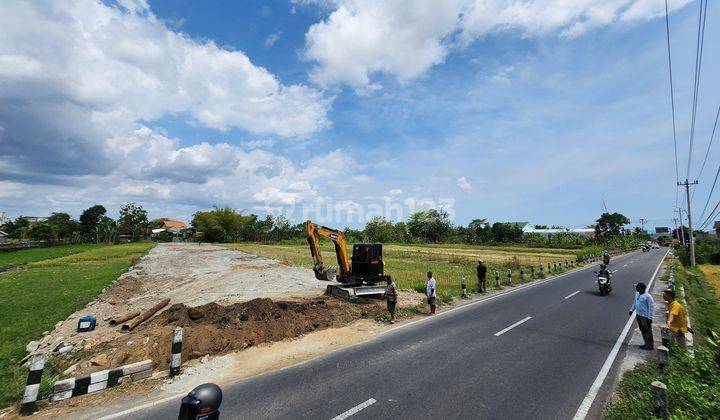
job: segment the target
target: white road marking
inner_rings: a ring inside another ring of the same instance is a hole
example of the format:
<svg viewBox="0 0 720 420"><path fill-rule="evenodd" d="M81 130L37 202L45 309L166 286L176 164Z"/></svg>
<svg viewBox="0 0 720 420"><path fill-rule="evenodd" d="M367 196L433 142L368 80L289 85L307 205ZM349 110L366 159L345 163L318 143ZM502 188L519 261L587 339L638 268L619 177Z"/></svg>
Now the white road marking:
<svg viewBox="0 0 720 420"><path fill-rule="evenodd" d="M99 418L99 420L108 420L112 419L123 418L133 413L151 408L155 406L160 405L166 402L174 400L180 401L181 398L188 394L186 393L182 393L157 400L116 413Z"/></svg>
<svg viewBox="0 0 720 420"><path fill-rule="evenodd" d="M626 264L621 267L623 268L627 267L627 265L629 264Z"/></svg>
<svg viewBox="0 0 720 420"><path fill-rule="evenodd" d="M531 319L533 317L529 316L528 316L523 319L498 332L493 335L498 336L499 336L512 329Z"/></svg>
<svg viewBox="0 0 720 420"><path fill-rule="evenodd" d="M572 293L565 297L564 299L568 299L574 296L579 293L580 293L579 289L578 291Z"/></svg>
<svg viewBox="0 0 720 420"><path fill-rule="evenodd" d="M371 398L366 401L340 414L330 420L343 420L374 404L377 401L373 398Z"/></svg>
<svg viewBox="0 0 720 420"><path fill-rule="evenodd" d="M621 346L623 343L636 317L636 313L633 312L624 327L621 333L593 383L590 388L587 394L580 405L574 417L574 420L580 420L585 419L609 371L612 366ZM663 256L648 283L647 288L649 291L660 268L663 264L667 252Z"/></svg>

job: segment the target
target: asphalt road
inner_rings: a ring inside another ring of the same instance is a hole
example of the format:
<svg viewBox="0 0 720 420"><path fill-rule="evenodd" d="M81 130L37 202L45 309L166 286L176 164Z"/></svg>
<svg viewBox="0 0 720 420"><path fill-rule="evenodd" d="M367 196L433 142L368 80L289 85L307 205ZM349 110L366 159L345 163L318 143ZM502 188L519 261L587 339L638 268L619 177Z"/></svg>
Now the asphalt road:
<svg viewBox="0 0 720 420"><path fill-rule="evenodd" d="M613 278L614 289L609 296L599 296L592 267L573 272L556 279L458 308L406 325L366 342L299 365L243 380L223 387L224 397L220 418L264 419L333 418L354 409L353 419L372 418L422 419L427 418L569 419L573 418L626 324L636 281L649 282L666 250L662 249L644 253L638 252L614 258L610 268L618 271ZM179 402L171 401L122 417L129 418L177 418Z"/></svg>

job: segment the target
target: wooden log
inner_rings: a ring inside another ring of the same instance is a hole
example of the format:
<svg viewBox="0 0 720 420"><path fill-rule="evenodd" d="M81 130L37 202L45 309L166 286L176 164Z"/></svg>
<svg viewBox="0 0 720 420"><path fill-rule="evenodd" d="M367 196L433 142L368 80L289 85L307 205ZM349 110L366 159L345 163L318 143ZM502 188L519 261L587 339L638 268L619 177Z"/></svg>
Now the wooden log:
<svg viewBox="0 0 720 420"><path fill-rule="evenodd" d="M124 331L130 331L149 318L157 312L164 307L170 302L170 298L165 298L154 305L150 308L142 312L139 316L134 318L128 322L122 325L121 330Z"/></svg>
<svg viewBox="0 0 720 420"><path fill-rule="evenodd" d="M136 310L136 311L129 312L120 316L114 318L109 321L109 324L112 326L122 325L124 323L140 315L141 311L140 310Z"/></svg>

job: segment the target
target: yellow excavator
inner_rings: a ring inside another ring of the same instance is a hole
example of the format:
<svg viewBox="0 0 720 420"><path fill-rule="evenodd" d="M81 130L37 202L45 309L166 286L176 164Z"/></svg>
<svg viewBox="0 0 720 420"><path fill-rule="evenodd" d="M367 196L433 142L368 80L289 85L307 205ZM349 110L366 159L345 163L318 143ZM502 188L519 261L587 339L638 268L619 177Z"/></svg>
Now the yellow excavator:
<svg viewBox="0 0 720 420"><path fill-rule="evenodd" d="M326 293L332 295L351 300L358 297L381 297L384 292L384 286L376 286L377 283L385 282L391 277L384 274L384 263L382 257L382 243L357 243L353 245L352 257L349 256L344 236L342 231L315 224L308 219L305 223L307 238L314 264L313 269L316 279L327 281L337 281L341 285L328 285ZM320 238L327 238L333 242L338 263L337 267L324 265L319 242Z"/></svg>

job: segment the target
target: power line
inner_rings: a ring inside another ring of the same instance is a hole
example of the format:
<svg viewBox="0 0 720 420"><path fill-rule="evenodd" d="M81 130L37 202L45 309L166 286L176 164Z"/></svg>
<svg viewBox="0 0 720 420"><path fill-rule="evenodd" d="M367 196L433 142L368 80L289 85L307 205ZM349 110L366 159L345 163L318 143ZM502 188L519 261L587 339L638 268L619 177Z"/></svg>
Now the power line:
<svg viewBox="0 0 720 420"><path fill-rule="evenodd" d="M714 124L708 147L703 164L697 178L695 179L699 179L703 169L707 160L708 154L714 138L718 122L718 117L720 117L720 106L719 104ZM709 202L711 198L719 175L720 175L720 164L718 170L715 177L712 188L709 194L702 212L700 218L701 219L704 214ZM693 198L695 193L696 189L693 189Z"/></svg>
<svg viewBox="0 0 720 420"><path fill-rule="evenodd" d="M675 116L674 93L673 81L672 62L671 56L670 35L669 23L668 2L669 1L665 0L665 14L666 28L667 50L670 85L670 93L672 116L674 150L676 181L679 181L678 157L677 150L677 146L676 123ZM678 189L676 186L676 205L677 207L678 195Z"/></svg>
<svg viewBox="0 0 720 420"><path fill-rule="evenodd" d="M694 82L694 87L693 102L691 118L691 126L687 172L686 178L689 178L691 166L693 145L694 141L695 124L697 111L697 104L699 93L700 76L701 72L704 41L705 26L707 6L707 0L701 0L700 5L700 9L698 25L698 31L696 47L696 56Z"/></svg>

